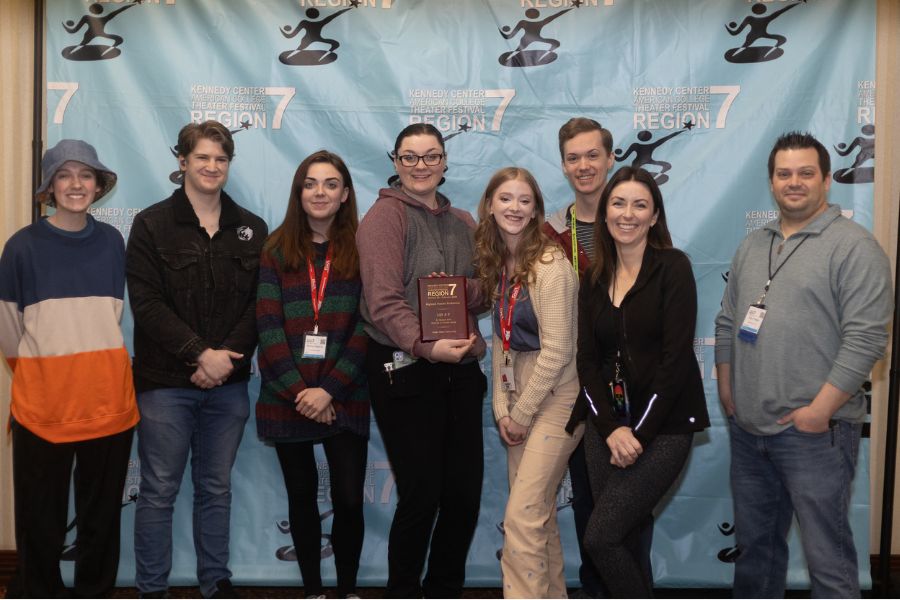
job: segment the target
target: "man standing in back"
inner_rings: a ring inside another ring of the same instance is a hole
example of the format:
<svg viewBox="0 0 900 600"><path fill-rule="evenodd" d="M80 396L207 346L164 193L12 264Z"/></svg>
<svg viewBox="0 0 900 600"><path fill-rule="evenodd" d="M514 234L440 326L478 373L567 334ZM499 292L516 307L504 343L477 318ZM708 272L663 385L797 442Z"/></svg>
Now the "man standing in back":
<svg viewBox="0 0 900 600"><path fill-rule="evenodd" d="M560 244L580 279L586 274L594 256L594 226L599 200L614 162L612 151L613 142L612 133L595 120L583 117L574 117L560 128L558 136L562 170L573 190L575 198L573 203L548 216L543 229L544 233ZM581 594L586 597L597 598L605 596L602 581L582 543L586 526L594 507L582 441L569 458L569 470L573 495L572 504L581 558L579 577L582 587ZM631 544L649 578L650 574L650 551L653 523L650 517L635 534Z"/></svg>

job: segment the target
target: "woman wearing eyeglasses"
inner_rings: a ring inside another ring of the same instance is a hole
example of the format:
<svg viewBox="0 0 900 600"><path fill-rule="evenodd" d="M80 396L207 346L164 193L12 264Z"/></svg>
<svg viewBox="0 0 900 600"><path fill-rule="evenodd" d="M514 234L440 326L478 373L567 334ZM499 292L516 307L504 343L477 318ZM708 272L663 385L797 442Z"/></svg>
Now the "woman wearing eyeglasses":
<svg viewBox="0 0 900 600"><path fill-rule="evenodd" d="M419 123L407 127L398 135L391 157L396 172L360 224L357 235L363 291L362 312L370 343L366 364L372 407L397 484L398 503L390 531L386 597L461 597L467 554L477 521L483 472L482 403L487 384L477 362L486 349L473 313L480 306L482 295L473 270L475 222L468 212L452 208L448 199L438 191L447 163L442 135L434 126ZM469 338L421 342L417 278L440 274L467 277ZM423 581L426 555L429 563Z"/></svg>

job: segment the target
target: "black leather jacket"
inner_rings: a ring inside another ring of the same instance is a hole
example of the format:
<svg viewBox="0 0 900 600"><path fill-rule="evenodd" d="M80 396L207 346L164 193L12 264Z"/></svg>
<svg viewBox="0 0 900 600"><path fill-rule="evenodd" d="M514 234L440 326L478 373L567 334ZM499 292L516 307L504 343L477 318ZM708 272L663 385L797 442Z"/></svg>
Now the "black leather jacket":
<svg viewBox="0 0 900 600"><path fill-rule="evenodd" d="M166 387L194 387L190 380L197 357L208 348L226 348L244 354L226 383L249 379L251 357L256 345L255 302L260 251L267 234L267 226L262 219L239 206L226 193L221 194L220 229L211 239L202 227L184 191L181 187L169 198L143 210L135 217L126 250L126 271L130 304L134 318L134 372L137 391Z"/></svg>

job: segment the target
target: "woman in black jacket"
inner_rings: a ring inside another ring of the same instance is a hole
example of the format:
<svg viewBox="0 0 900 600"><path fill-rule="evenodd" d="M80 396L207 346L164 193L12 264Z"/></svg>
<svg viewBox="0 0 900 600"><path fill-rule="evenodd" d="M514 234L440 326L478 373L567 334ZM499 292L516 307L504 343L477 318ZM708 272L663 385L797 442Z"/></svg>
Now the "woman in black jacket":
<svg viewBox="0 0 900 600"><path fill-rule="evenodd" d="M570 429L589 416L594 428L585 432L585 447L595 505L583 542L591 555L612 597L650 597L652 590L640 567L640 561L624 542L653 509L681 472L691 448L693 433L709 426L701 375L693 349L697 307L695 282L688 256L672 247L660 191L652 176L642 168L623 167L612 178L601 195L595 227L595 257L590 273L582 281L579 297L579 322L577 366L582 391L569 422Z"/></svg>

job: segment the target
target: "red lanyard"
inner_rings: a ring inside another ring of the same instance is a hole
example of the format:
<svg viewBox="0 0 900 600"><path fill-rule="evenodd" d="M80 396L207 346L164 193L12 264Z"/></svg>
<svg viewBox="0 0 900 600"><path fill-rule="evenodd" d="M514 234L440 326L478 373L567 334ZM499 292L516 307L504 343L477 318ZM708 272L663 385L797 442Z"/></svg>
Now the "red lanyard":
<svg viewBox="0 0 900 600"><path fill-rule="evenodd" d="M514 308L516 301L521 289L521 283L516 284L511 288L505 320L502 304L505 297L506 285L505 268L501 273L501 289L500 300L498 303L499 319L501 332L501 339L503 347L504 355L508 362L510 346L510 339L512 331L512 323Z"/></svg>
<svg viewBox="0 0 900 600"><path fill-rule="evenodd" d="M311 297L314 315L314 326L313 333L318 335L318 321L320 309L323 303L331 265L332 253L332 247L330 244L326 254L325 264L323 268L321 286L318 290L317 295L317 281L314 266L311 260L307 256L307 261L310 283L311 293Z"/></svg>

